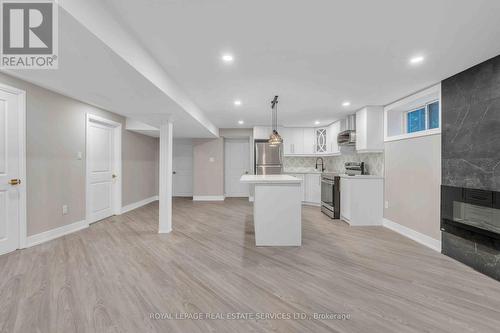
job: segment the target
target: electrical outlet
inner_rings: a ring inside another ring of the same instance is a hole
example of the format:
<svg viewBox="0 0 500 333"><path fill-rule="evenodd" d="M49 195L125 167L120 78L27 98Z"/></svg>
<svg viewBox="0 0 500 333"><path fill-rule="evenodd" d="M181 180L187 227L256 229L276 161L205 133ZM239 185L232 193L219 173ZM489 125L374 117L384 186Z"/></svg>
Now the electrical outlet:
<svg viewBox="0 0 500 333"><path fill-rule="evenodd" d="M62 208L62 214L64 215L68 214L68 207L67 205L63 205Z"/></svg>
<svg viewBox="0 0 500 333"><path fill-rule="evenodd" d="M389 202L387 201L385 201L385 209L388 209L389 207Z"/></svg>

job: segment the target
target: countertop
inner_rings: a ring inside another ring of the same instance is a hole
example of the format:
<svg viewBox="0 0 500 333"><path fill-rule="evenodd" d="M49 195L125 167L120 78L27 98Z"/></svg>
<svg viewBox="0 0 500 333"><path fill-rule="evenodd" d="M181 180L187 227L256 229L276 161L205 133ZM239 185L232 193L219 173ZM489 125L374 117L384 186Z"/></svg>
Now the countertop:
<svg viewBox="0 0 500 333"><path fill-rule="evenodd" d="M317 169L305 168L288 168L283 171L284 174L321 174L321 171L315 170Z"/></svg>
<svg viewBox="0 0 500 333"><path fill-rule="evenodd" d="M242 175L239 181L243 183L260 184L286 183L290 184L301 183L302 181L301 179L288 175L280 174L282 175Z"/></svg>
<svg viewBox="0 0 500 333"><path fill-rule="evenodd" d="M315 169L309 168L302 168L298 167L300 168L288 168L283 171L284 174L321 174L323 173ZM383 176L373 175L359 175L351 176L347 175L342 172L333 172L325 171L324 173L338 174L341 178L358 179L381 179L385 178Z"/></svg>
<svg viewBox="0 0 500 333"><path fill-rule="evenodd" d="M383 176L371 175L359 175L351 176L344 174L338 176L340 176L340 178L353 179L384 179L384 177Z"/></svg>

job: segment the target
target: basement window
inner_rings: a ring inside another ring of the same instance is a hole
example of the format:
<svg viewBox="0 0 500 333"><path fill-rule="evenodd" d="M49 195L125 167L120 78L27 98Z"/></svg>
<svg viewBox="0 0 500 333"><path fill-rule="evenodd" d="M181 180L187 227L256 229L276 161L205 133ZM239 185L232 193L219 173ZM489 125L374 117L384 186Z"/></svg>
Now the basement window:
<svg viewBox="0 0 500 333"><path fill-rule="evenodd" d="M412 133L432 129L439 128L439 101L435 101L426 104L413 110L406 112L405 117L405 133Z"/></svg>
<svg viewBox="0 0 500 333"><path fill-rule="evenodd" d="M429 135L441 134L441 112L440 107L441 85L437 84L393 103L384 107L384 142L407 139Z"/></svg>

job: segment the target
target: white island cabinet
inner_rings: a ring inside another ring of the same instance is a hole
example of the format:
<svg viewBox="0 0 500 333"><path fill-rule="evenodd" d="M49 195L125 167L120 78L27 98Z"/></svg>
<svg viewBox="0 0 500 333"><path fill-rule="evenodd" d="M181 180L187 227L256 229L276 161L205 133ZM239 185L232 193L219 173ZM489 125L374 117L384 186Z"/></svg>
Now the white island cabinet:
<svg viewBox="0 0 500 333"><path fill-rule="evenodd" d="M352 226L359 226L382 225L383 211L383 177L368 175L362 175L352 176L342 175L340 181L340 218Z"/></svg>
<svg viewBox="0 0 500 333"><path fill-rule="evenodd" d="M253 212L256 246L301 246L301 209L302 193L301 186L302 180L289 175L242 175L240 181L254 187L254 204Z"/></svg>

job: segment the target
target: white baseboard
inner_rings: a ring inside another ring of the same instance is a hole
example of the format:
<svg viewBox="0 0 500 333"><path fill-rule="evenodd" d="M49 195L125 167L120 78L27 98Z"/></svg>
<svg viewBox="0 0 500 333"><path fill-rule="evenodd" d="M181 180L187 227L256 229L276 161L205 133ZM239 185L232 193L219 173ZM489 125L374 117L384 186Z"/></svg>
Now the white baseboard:
<svg viewBox="0 0 500 333"><path fill-rule="evenodd" d="M428 236L407 227L384 218L383 221L383 226L396 232L419 243L432 249L436 251L441 252L441 241Z"/></svg>
<svg viewBox="0 0 500 333"><path fill-rule="evenodd" d="M223 196L193 196L193 201L223 201L225 200L225 196L221 195Z"/></svg>
<svg viewBox="0 0 500 333"><path fill-rule="evenodd" d="M63 236L89 227L89 225L85 220L81 220L83 221L79 221L53 229L37 234L27 237L27 242L26 247L29 247L40 244Z"/></svg>
<svg viewBox="0 0 500 333"><path fill-rule="evenodd" d="M121 212L123 214L148 204L150 203L158 200L158 196L153 196L151 197L122 207Z"/></svg>

